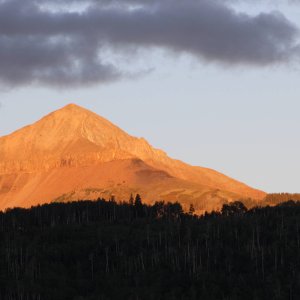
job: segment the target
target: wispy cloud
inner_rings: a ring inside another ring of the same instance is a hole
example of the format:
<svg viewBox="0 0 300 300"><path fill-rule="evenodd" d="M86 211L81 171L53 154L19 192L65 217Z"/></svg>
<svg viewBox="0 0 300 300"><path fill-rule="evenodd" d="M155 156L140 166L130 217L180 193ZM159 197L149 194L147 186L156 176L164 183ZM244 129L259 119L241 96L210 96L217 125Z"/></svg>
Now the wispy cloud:
<svg viewBox="0 0 300 300"><path fill-rule="evenodd" d="M108 48L112 51L124 52L124 56L128 55L128 47L139 49L163 48L180 53L186 53L208 62L235 65L251 65L262 66L288 62L299 55L298 30L284 15L278 12L262 13L255 16L238 13L221 1L215 0L184 0L151 0L147 1L133 0L88 1L76 0L71 1L41 0L1 0L0 5L0 78L2 84L15 86L35 83L45 85L68 86L99 83L118 80L126 75L126 70L121 70L115 65L108 62L102 50ZM47 5L61 5L71 3L89 3L81 12L71 12L64 9L55 11L47 9Z"/></svg>

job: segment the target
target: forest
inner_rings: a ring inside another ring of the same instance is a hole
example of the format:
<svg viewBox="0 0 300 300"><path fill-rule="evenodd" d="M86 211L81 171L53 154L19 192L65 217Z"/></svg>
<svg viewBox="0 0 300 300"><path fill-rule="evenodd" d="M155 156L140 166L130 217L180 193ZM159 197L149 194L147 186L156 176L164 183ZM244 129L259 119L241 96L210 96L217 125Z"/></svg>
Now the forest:
<svg viewBox="0 0 300 300"><path fill-rule="evenodd" d="M268 299L300 299L300 203L291 200L274 206L247 208L241 201L223 205L222 211L207 213L201 216L196 216L192 206L189 212L183 212L181 204L158 202L152 205L143 204L141 197L137 195L128 202L118 202L114 200L82 201L67 203L55 203L24 209L16 208L0 213L0 300L83 300L130 299L134 300L167 299L239 300Z"/></svg>

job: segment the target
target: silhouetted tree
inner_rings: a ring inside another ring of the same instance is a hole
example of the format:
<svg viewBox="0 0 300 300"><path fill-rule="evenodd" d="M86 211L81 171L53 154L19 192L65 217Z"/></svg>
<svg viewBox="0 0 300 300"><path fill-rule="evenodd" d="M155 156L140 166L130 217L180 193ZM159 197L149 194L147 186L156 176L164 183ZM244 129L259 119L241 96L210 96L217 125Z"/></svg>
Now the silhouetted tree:
<svg viewBox="0 0 300 300"><path fill-rule="evenodd" d="M221 211L223 215L228 216L237 215L241 215L248 211L247 210L246 206L241 202L240 201L236 201L229 204L224 204Z"/></svg>
<svg viewBox="0 0 300 300"><path fill-rule="evenodd" d="M97 201L81 201L69 203L55 203L34 207L30 209L10 209L0 214L0 299L6 300L103 299L202 299L207 300L224 299L230 300L276 299L300 299L300 223L300 203L291 201L272 207L257 207L247 210L240 201L225 205L221 212L213 212L200 216L183 213L180 203L171 203L157 202L153 205L143 204L140 196L133 206L126 202L114 202L101 199ZM136 214L138 206L142 211Z"/></svg>
<svg viewBox="0 0 300 300"><path fill-rule="evenodd" d="M135 206L141 206L142 204L142 200L140 195L138 194L136 194L135 201Z"/></svg>
<svg viewBox="0 0 300 300"><path fill-rule="evenodd" d="M132 192L129 199L129 203L130 205L134 205L134 198Z"/></svg>
<svg viewBox="0 0 300 300"><path fill-rule="evenodd" d="M192 204L190 204L189 210L189 214L192 215L194 215L195 211L194 205Z"/></svg>

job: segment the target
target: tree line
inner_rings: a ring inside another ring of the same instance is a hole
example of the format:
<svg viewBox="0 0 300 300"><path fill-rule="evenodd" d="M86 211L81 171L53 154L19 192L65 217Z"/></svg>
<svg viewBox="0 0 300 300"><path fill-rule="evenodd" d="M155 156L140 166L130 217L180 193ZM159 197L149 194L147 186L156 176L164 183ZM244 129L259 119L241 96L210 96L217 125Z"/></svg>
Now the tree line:
<svg viewBox="0 0 300 300"><path fill-rule="evenodd" d="M95 201L82 201L67 203L54 203L26 209L16 208L0 213L0 299L36 300L130 299L136 300L153 299L231 299L300 299L300 204L291 200L273 207L255 207L249 210L241 201L224 205L221 211L208 213L202 216L196 216L192 206L186 214L179 203L171 203L157 202L152 205L143 204L141 196L137 195L126 202L117 203L113 198L109 201L102 199Z"/></svg>

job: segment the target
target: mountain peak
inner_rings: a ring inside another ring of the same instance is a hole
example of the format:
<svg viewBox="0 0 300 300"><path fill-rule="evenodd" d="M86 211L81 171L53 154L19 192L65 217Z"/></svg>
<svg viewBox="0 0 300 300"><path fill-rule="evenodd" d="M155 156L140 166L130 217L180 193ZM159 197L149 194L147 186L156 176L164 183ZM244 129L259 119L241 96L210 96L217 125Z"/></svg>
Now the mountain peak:
<svg viewBox="0 0 300 300"><path fill-rule="evenodd" d="M81 106L74 103L70 103L57 110L58 111L80 111L85 112L89 110ZM93 113L91 110L90 113Z"/></svg>
<svg viewBox="0 0 300 300"><path fill-rule="evenodd" d="M131 181L130 185L126 187L126 191L148 191L145 199L152 200L156 199L173 200L190 199L203 204L207 201L221 201L225 199L238 199L242 197L263 198L264 194L213 170L199 167L194 167L169 157L162 151L154 148L144 139L131 136L109 121L93 112L75 104L69 104L51 113L35 123L25 127L5 137L0 137L0 209L10 205L1 203L5 199L13 199L19 201L34 199L38 202L45 198L48 202L61 195L75 190L90 189L112 191L116 192L124 188L122 184ZM137 159L143 162L143 166L136 166ZM37 185L41 188L40 193L35 192ZM150 182L156 182L155 188L150 186ZM50 192L46 198L45 191ZM22 204L20 201L13 204ZM129 160L134 162L126 164Z"/></svg>
<svg viewBox="0 0 300 300"><path fill-rule="evenodd" d="M163 152L153 148L149 145L145 139L133 137L106 119L87 109L73 103L65 106L47 115L38 121L17 131L6 137L0 138L0 161L31 161L38 157L55 157L59 159L80 154L83 157L96 153L105 152L105 156L102 160L112 159L117 156L120 159L130 156L138 157L142 159L150 159L154 155L166 156Z"/></svg>
<svg viewBox="0 0 300 300"><path fill-rule="evenodd" d="M83 107L73 103L70 103L54 111L47 116L56 116L61 114L70 116L70 118L75 118L79 116L80 114L85 116L89 114L95 116L96 114L90 110L87 109ZM99 117L101 116L96 115ZM46 115L45 119L47 117Z"/></svg>
<svg viewBox="0 0 300 300"><path fill-rule="evenodd" d="M84 108L74 103L70 103L66 105L61 109L65 109L64 108L66 109L71 108L77 108L84 109Z"/></svg>

